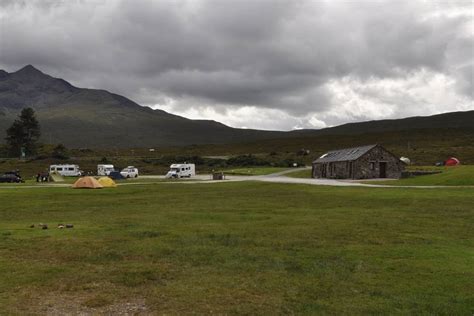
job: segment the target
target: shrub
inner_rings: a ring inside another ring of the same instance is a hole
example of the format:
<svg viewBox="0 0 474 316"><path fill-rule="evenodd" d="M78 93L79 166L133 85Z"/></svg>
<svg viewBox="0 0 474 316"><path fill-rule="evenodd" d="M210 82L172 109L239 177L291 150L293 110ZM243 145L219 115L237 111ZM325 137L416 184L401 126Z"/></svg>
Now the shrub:
<svg viewBox="0 0 474 316"><path fill-rule="evenodd" d="M62 144L58 144L53 150L51 156L53 158L59 159L61 160L65 160L69 159L69 154L67 148Z"/></svg>
<svg viewBox="0 0 474 316"><path fill-rule="evenodd" d="M227 164L231 166L263 166L270 165L270 162L261 158L248 154L250 155L241 155L234 157L231 158L227 160Z"/></svg>

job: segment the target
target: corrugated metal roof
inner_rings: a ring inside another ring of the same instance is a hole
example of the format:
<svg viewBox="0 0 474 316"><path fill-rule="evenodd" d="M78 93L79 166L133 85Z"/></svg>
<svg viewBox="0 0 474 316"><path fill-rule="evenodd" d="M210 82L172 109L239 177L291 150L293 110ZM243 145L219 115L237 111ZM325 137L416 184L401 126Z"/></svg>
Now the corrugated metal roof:
<svg viewBox="0 0 474 316"><path fill-rule="evenodd" d="M338 150L330 151L320 157L312 162L317 163L321 163L341 161L352 161L357 159L369 151L373 148L377 146L377 144L372 144L374 145L370 145L358 147L342 149Z"/></svg>

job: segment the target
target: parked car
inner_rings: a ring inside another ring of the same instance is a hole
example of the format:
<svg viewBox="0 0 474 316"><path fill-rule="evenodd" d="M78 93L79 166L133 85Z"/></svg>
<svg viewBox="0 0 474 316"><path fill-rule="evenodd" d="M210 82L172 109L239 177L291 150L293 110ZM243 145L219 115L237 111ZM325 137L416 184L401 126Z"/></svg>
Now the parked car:
<svg viewBox="0 0 474 316"><path fill-rule="evenodd" d="M17 174L13 173L12 173L6 173L0 176L0 183L20 183L25 181Z"/></svg>
<svg viewBox="0 0 474 316"><path fill-rule="evenodd" d="M137 178L138 176L138 169L133 166L129 166L125 168L119 173L124 177L127 178Z"/></svg>

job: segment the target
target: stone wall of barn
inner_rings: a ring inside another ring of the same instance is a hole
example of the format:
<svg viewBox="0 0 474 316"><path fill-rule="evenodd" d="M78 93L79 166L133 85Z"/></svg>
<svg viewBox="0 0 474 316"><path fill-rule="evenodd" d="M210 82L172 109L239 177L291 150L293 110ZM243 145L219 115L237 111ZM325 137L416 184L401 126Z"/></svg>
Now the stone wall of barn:
<svg viewBox="0 0 474 316"><path fill-rule="evenodd" d="M354 171L355 171L354 176L355 179L364 179L379 178L380 174L381 162L386 164L386 178L401 178L402 171L404 170L404 165L399 159L388 152L382 147L377 146L361 157L354 162L355 166Z"/></svg>
<svg viewBox="0 0 474 316"><path fill-rule="evenodd" d="M316 178L343 179L363 179L380 178L380 163L386 163L386 178L400 178L403 170L404 170L404 164L399 159L388 152L384 148L377 146L355 161L346 161L322 163L313 163L313 177Z"/></svg>
<svg viewBox="0 0 474 316"><path fill-rule="evenodd" d="M348 162L344 161L342 162L318 163L313 165L313 177L316 178L344 179L351 178L350 173L350 164L353 164L353 162Z"/></svg>

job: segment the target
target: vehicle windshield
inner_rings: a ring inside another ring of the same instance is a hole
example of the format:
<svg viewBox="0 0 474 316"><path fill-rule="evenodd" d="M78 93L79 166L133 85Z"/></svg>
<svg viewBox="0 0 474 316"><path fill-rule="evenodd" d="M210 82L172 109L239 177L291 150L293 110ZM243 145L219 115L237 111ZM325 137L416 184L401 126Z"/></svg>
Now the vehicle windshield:
<svg viewBox="0 0 474 316"><path fill-rule="evenodd" d="M170 171L173 172L179 172L180 168L171 168Z"/></svg>

